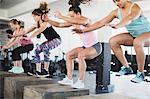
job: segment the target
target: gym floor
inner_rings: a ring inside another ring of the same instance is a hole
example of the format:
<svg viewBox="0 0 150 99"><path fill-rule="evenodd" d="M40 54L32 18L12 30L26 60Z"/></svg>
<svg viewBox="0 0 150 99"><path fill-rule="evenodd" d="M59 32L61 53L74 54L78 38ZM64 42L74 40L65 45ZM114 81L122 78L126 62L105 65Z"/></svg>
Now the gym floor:
<svg viewBox="0 0 150 99"><path fill-rule="evenodd" d="M138 83L139 84L131 82L130 80L134 77L135 77L135 74L129 75L120 76L120 77L114 75L117 73L113 72L111 74L111 84L115 85L114 86L114 93L121 94L119 95L124 95L136 98L137 99L150 99L150 82L146 82ZM89 72L86 72L85 77L85 87L89 89L90 89L90 94L95 94L95 90L96 78L96 74L89 74ZM77 80L78 75L78 71L76 71L73 73L77 76L74 76L74 81ZM148 77L145 78L150 79L150 77L146 76Z"/></svg>

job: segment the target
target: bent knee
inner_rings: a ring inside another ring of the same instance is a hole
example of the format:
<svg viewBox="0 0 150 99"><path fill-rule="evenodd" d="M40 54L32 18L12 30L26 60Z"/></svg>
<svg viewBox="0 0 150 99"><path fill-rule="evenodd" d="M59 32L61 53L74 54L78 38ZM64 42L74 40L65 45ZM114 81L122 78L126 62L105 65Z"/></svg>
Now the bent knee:
<svg viewBox="0 0 150 99"><path fill-rule="evenodd" d="M118 43L115 38L113 38L113 37L109 39L109 43L110 47L116 46L117 42Z"/></svg>
<svg viewBox="0 0 150 99"><path fill-rule="evenodd" d="M73 57L73 56L71 52L67 52L66 55L66 59L72 59Z"/></svg>
<svg viewBox="0 0 150 99"><path fill-rule="evenodd" d="M80 52L79 54L78 52L78 59L85 59L85 55L86 56L84 52Z"/></svg>
<svg viewBox="0 0 150 99"><path fill-rule="evenodd" d="M144 46L144 42L141 40L137 38L137 40L136 38L133 42L133 46L136 46L134 47L139 46L137 47L141 46Z"/></svg>

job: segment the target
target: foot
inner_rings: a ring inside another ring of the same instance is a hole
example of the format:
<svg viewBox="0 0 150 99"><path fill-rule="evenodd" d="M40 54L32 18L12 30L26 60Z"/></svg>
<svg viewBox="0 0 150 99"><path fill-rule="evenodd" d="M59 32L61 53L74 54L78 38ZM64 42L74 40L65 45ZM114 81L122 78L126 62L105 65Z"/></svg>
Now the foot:
<svg viewBox="0 0 150 99"><path fill-rule="evenodd" d="M71 86L71 87L79 89L84 88L84 84L83 80L79 80L79 78L76 83Z"/></svg>
<svg viewBox="0 0 150 99"><path fill-rule="evenodd" d="M12 72L17 74L24 73L24 69L21 67L16 67L16 69Z"/></svg>
<svg viewBox="0 0 150 99"><path fill-rule="evenodd" d="M145 74L142 72L137 71L136 77L131 80L131 82L138 83L142 82L143 80L144 82Z"/></svg>
<svg viewBox="0 0 150 99"><path fill-rule="evenodd" d="M128 67L122 66L120 71L115 75L118 76L119 76L131 74L133 73L133 71L131 67Z"/></svg>
<svg viewBox="0 0 150 99"><path fill-rule="evenodd" d="M57 82L60 84L67 85L71 85L69 86L73 85L73 80L71 80L67 77L63 78L63 80Z"/></svg>
<svg viewBox="0 0 150 99"><path fill-rule="evenodd" d="M42 74L43 75L49 75L48 71L44 69L43 68L41 72Z"/></svg>
<svg viewBox="0 0 150 99"><path fill-rule="evenodd" d="M16 70L17 68L17 66L13 66L11 70L8 70L8 72L12 72Z"/></svg>

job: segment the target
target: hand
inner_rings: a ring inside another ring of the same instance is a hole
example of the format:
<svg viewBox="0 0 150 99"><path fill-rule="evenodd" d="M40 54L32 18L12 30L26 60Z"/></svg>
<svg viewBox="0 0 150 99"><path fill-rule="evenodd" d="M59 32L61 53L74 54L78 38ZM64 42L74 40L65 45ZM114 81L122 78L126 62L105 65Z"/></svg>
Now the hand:
<svg viewBox="0 0 150 99"><path fill-rule="evenodd" d="M72 29L72 31L74 31L78 34L82 34L83 32L83 30L81 29Z"/></svg>
<svg viewBox="0 0 150 99"><path fill-rule="evenodd" d="M12 34L8 34L8 38L13 38L14 36Z"/></svg>
<svg viewBox="0 0 150 99"><path fill-rule="evenodd" d="M49 19L48 14L43 14L42 16L42 20L46 21L46 23Z"/></svg>
<svg viewBox="0 0 150 99"><path fill-rule="evenodd" d="M0 50L2 50L2 46L0 46Z"/></svg>
<svg viewBox="0 0 150 99"><path fill-rule="evenodd" d="M61 19L62 15L59 11L57 11L53 14L58 18Z"/></svg>
<svg viewBox="0 0 150 99"><path fill-rule="evenodd" d="M8 48L5 46L1 46L1 50L4 50Z"/></svg>

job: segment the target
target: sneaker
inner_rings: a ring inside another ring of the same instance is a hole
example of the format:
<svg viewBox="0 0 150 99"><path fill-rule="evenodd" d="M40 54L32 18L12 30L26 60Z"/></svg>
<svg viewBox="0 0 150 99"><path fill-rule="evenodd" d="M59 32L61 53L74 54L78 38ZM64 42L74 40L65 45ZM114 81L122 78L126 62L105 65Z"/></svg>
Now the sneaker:
<svg viewBox="0 0 150 99"><path fill-rule="evenodd" d="M16 67L16 69L12 72L18 74L25 72L23 71L25 70L21 67Z"/></svg>
<svg viewBox="0 0 150 99"><path fill-rule="evenodd" d="M144 82L145 74L142 72L137 71L136 77L131 80L131 82L138 83L142 82L143 80Z"/></svg>
<svg viewBox="0 0 150 99"><path fill-rule="evenodd" d="M43 75L48 75L49 74L47 70L43 69L41 71L42 76Z"/></svg>
<svg viewBox="0 0 150 99"><path fill-rule="evenodd" d="M39 75L42 75L41 72L37 71L33 72L27 72L28 77L29 76L32 76L39 77Z"/></svg>
<svg viewBox="0 0 150 99"><path fill-rule="evenodd" d="M12 72L16 70L17 68L17 66L13 66L11 70L8 70L8 72Z"/></svg>
<svg viewBox="0 0 150 99"><path fill-rule="evenodd" d="M120 71L115 75L118 76L119 76L131 74L133 73L133 71L131 67L128 67L122 66Z"/></svg>
<svg viewBox="0 0 150 99"><path fill-rule="evenodd" d="M79 89L84 88L84 84L83 80L79 80L79 78L76 83L71 86L71 87Z"/></svg>
<svg viewBox="0 0 150 99"><path fill-rule="evenodd" d="M57 82L60 84L67 85L71 85L69 86L73 85L73 80L71 80L67 77L63 78L63 80Z"/></svg>

